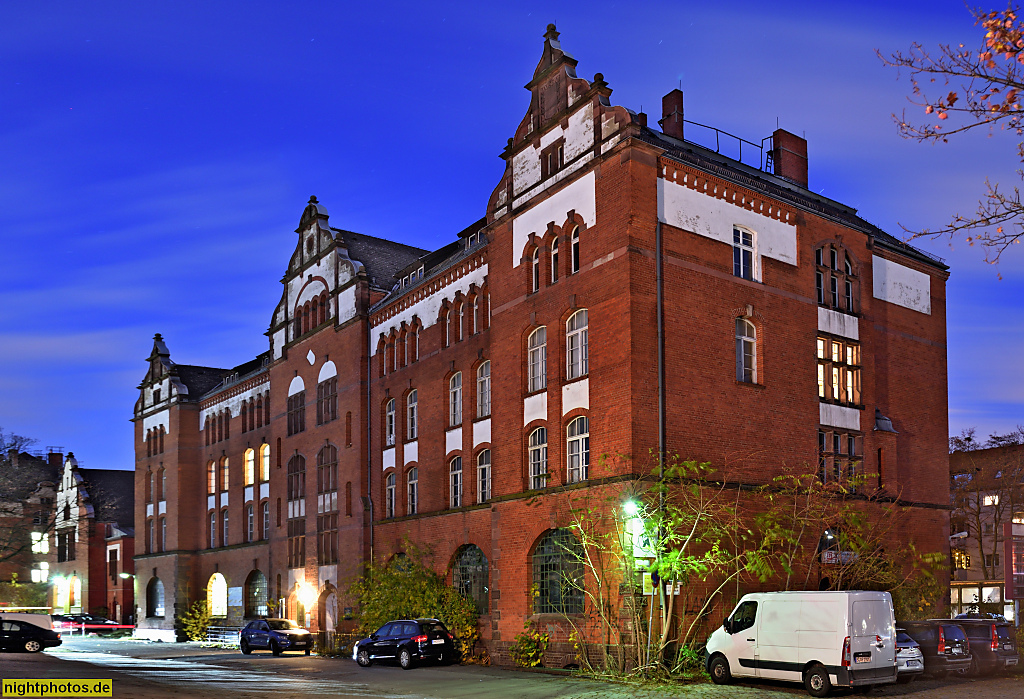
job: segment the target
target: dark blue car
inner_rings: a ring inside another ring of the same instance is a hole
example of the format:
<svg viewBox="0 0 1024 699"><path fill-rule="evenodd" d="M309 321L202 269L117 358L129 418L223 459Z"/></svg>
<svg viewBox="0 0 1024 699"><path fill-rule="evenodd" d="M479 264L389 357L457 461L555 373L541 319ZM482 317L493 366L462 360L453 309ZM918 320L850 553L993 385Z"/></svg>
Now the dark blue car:
<svg viewBox="0 0 1024 699"><path fill-rule="evenodd" d="M453 662L457 659L454 638L442 622L437 619L417 619L413 620L398 620L387 623L368 637L360 640L353 646L353 657L361 667L367 667L376 661L397 661L403 669L409 669L416 663L424 661L435 661L445 663Z"/></svg>
<svg viewBox="0 0 1024 699"><path fill-rule="evenodd" d="M251 622L240 632L240 648L242 653L248 655L254 650L270 650L276 657L287 651L304 651L306 655L310 655L313 645L313 640L311 634L291 620L285 619L259 619Z"/></svg>

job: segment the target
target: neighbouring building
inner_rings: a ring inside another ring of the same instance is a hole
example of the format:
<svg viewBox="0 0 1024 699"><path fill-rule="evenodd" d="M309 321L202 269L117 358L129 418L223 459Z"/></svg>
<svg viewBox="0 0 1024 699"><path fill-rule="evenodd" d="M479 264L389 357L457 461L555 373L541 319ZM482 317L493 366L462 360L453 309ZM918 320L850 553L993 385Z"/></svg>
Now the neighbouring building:
<svg viewBox="0 0 1024 699"><path fill-rule="evenodd" d="M46 583L56 556L50 544L57 484L63 454L52 447L49 451L34 453L12 450L0 458L0 581L8 582L14 579L22 583ZM1 600L9 605L19 603L15 600Z"/></svg>
<svg viewBox="0 0 1024 699"><path fill-rule="evenodd" d="M1002 613L1009 619L1015 619L1020 600L1024 593L1024 445L1009 445L984 449L952 452L949 458L953 511L951 515L951 568L954 576L951 582L950 601L953 613L984 611Z"/></svg>
<svg viewBox="0 0 1024 699"><path fill-rule="evenodd" d="M861 219L854 209L809 190L807 142L781 128L743 160L694 142L679 89L664 96L660 131L647 125L647 116L613 104L603 75L580 79L552 24L544 36L541 59L528 85L530 106L501 153L506 165L481 217L436 251L423 250L334 227L314 196L302 213L263 355L229 370L176 364L161 336L156 336L134 414L136 454L136 528L146 534L137 558L141 637L173 639L180 614L201 598L225 626L272 610L322 630L346 628L347 586L367 559L385 561L411 544L431 547L438 567L479 604L483 641L498 662L527 618L549 625L557 642L566 640L562 617L582 610L584 599L555 583L566 568L565 492L581 490L599 496L650 471L646 457L663 442L667 452L714 463L732 483L762 485L784 466L805 464L827 482L867 475L872 488L904 505L904 523L922 550L949 554L945 285L947 266ZM571 645L555 643L550 662L573 662Z"/></svg>
<svg viewBox="0 0 1024 699"><path fill-rule="evenodd" d="M55 558L50 570L51 602L54 612L67 614L88 613L109 618L120 623L130 622L134 617L134 523L133 472L124 470L80 468L73 454L69 452L61 470L56 494L51 547L55 552Z"/></svg>

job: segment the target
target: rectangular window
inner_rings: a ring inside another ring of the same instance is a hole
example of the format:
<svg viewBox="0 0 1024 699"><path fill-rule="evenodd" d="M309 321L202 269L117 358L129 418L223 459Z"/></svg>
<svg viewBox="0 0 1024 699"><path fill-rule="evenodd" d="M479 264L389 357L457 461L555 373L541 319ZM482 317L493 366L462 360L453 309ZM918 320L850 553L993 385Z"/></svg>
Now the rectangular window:
<svg viewBox="0 0 1024 699"><path fill-rule="evenodd" d="M48 554L50 548L48 535L44 532L31 532L31 552L37 554Z"/></svg>
<svg viewBox="0 0 1024 699"><path fill-rule="evenodd" d="M462 375L460 371L454 375L450 380L449 401L449 424L453 427L462 424Z"/></svg>
<svg viewBox="0 0 1024 699"><path fill-rule="evenodd" d="M529 336L528 357L528 387L530 393L546 389L546 327L540 327Z"/></svg>
<svg viewBox="0 0 1024 699"><path fill-rule="evenodd" d="M305 519L301 518L297 518L288 520L287 528L288 532L288 568L301 568L305 566Z"/></svg>
<svg viewBox="0 0 1024 699"><path fill-rule="evenodd" d="M485 361L479 367L477 373L477 417L482 418L490 416L491 412L491 390L490 361Z"/></svg>
<svg viewBox="0 0 1024 699"><path fill-rule="evenodd" d="M331 565L338 562L337 551L337 539L338 517L336 513L320 515L317 519L318 525L318 561L319 565Z"/></svg>
<svg viewBox="0 0 1024 699"><path fill-rule="evenodd" d="M817 342L817 361L818 395L820 399L841 404L854 405L861 405L861 358L859 345L844 339L818 337Z"/></svg>
<svg viewBox="0 0 1024 699"><path fill-rule="evenodd" d="M413 390L408 394L407 401L407 428L406 433L408 441L416 440L418 432L418 394L417 390Z"/></svg>
<svg viewBox="0 0 1024 699"><path fill-rule="evenodd" d="M997 493L993 495L985 495L983 498L983 506L988 507L994 506L998 506L1000 501L1000 497Z"/></svg>
<svg viewBox="0 0 1024 699"><path fill-rule="evenodd" d="M478 466L478 502L483 503L490 499L491 495L491 453L489 449L481 452L477 458Z"/></svg>
<svg viewBox="0 0 1024 699"><path fill-rule="evenodd" d="M418 468L412 468L408 474L407 503L407 514L414 515L418 513Z"/></svg>
<svg viewBox="0 0 1024 699"><path fill-rule="evenodd" d="M288 436L303 432L305 429L305 395L304 391L300 391L287 399L287 432Z"/></svg>
<svg viewBox="0 0 1024 699"><path fill-rule="evenodd" d="M750 231L734 228L733 235L733 250L734 276L749 280L753 280L754 276L753 267L754 260L753 235Z"/></svg>
<svg viewBox="0 0 1024 699"><path fill-rule="evenodd" d="M455 457L450 463L450 508L457 508L462 506L463 487L462 482L462 461L461 457Z"/></svg>

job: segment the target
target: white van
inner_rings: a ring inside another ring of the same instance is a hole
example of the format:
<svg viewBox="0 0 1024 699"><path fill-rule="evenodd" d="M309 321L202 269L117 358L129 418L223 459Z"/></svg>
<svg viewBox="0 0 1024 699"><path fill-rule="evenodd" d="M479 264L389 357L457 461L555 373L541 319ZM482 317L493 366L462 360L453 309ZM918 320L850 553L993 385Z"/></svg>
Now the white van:
<svg viewBox="0 0 1024 699"><path fill-rule="evenodd" d="M891 597L887 592L852 591L848 592L770 592L745 595L721 627L713 632L707 643L706 668L716 684L726 684L734 677L749 677L802 682L813 697L825 697L833 687L858 687L896 682L895 620Z"/></svg>
<svg viewBox="0 0 1024 699"><path fill-rule="evenodd" d="M47 614L25 613L8 612L0 611L0 621L17 621L27 623L48 630L53 630L53 624L52 617Z"/></svg>

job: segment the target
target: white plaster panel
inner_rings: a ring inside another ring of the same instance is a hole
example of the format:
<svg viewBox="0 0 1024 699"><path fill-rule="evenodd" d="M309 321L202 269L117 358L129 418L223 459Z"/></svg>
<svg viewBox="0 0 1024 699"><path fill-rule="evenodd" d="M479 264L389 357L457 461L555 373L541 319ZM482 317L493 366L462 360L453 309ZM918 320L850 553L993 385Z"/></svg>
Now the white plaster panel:
<svg viewBox="0 0 1024 699"><path fill-rule="evenodd" d="M241 409L242 402L248 402L250 398L254 400L260 395L266 392L271 388L268 380L253 387L235 395L227 396L220 400L210 404L200 411L199 418L200 427L204 426L207 415L213 416L218 412L226 408L233 416L239 416Z"/></svg>
<svg viewBox="0 0 1024 699"><path fill-rule="evenodd" d="M265 499L269 497L269 483L265 482L260 484L260 499Z"/></svg>
<svg viewBox="0 0 1024 699"><path fill-rule="evenodd" d="M760 278L761 265L760 258L766 257L797 266L796 226L761 214L674 182L658 178L658 215L661 222L731 245L733 241L733 226L738 225L755 232L756 278Z"/></svg>
<svg viewBox="0 0 1024 699"><path fill-rule="evenodd" d="M326 565L319 567L318 576L318 590L322 590L327 582L332 582L332 584L337 584L337 565Z"/></svg>
<svg viewBox="0 0 1024 699"><path fill-rule="evenodd" d="M304 383L303 379L299 376L295 376L291 381L289 386L288 393L288 397L289 397L305 390Z"/></svg>
<svg viewBox="0 0 1024 699"><path fill-rule="evenodd" d="M547 392L536 393L525 398L523 403L524 421L524 427L534 420L547 419Z"/></svg>
<svg viewBox="0 0 1024 699"><path fill-rule="evenodd" d="M166 500L161 500L158 504L158 509L157 514L161 515L166 514L167 509L167 505Z"/></svg>
<svg viewBox="0 0 1024 699"><path fill-rule="evenodd" d="M861 411L857 409L844 406L840 406L826 403L819 403L819 420L821 425L853 430L861 430L860 423Z"/></svg>
<svg viewBox="0 0 1024 699"><path fill-rule="evenodd" d="M463 445L462 438L462 428L458 427L447 431L445 440L446 448L446 453L454 451L461 450Z"/></svg>
<svg viewBox="0 0 1024 699"><path fill-rule="evenodd" d="M587 150L593 148L594 142L593 102L587 102L584 107L570 115L568 121L568 127L565 132L565 145L564 158L566 162L572 160Z"/></svg>
<svg viewBox="0 0 1024 699"><path fill-rule="evenodd" d="M857 317L819 306L818 309L818 330L850 339L855 340L859 340L859 320Z"/></svg>
<svg viewBox="0 0 1024 699"><path fill-rule="evenodd" d="M254 486L246 486L244 490L244 502L251 502L254 498Z"/></svg>
<svg viewBox="0 0 1024 699"><path fill-rule="evenodd" d="M167 409L163 409L154 414L148 415L143 419L143 435L152 428L162 426L167 434L170 432L169 425L169 412Z"/></svg>
<svg viewBox="0 0 1024 699"><path fill-rule="evenodd" d="M442 303L445 298L451 300L459 290L467 294L471 284L476 284L478 288L483 285L487 275L488 264L481 264L458 279L443 286L437 291L418 301L402 311L372 328L371 335L373 343L377 342L379 333L388 333L392 328L397 331L403 321L410 325L414 316L418 316L423 328L430 327L436 323ZM467 260L463 264L470 264Z"/></svg>
<svg viewBox="0 0 1024 699"><path fill-rule="evenodd" d="M321 368L318 375L318 383L329 379L337 375L337 371L336 366L333 361L327 361Z"/></svg>
<svg viewBox="0 0 1024 699"><path fill-rule="evenodd" d="M930 315L930 277L926 274L877 256L872 256L873 296L878 299Z"/></svg>
<svg viewBox="0 0 1024 699"><path fill-rule="evenodd" d="M338 323L343 323L355 317L357 313L356 296L356 285L354 284L340 292L337 296L337 301L338 307L337 311Z"/></svg>
<svg viewBox="0 0 1024 699"><path fill-rule="evenodd" d="M541 172L539 150L531 145L522 150L513 157L512 165L513 195L534 185L540 180Z"/></svg>
<svg viewBox="0 0 1024 699"><path fill-rule="evenodd" d="M382 456L382 464L385 471L395 466L395 448L393 447L383 451Z"/></svg>
<svg viewBox="0 0 1024 699"><path fill-rule="evenodd" d="M589 377L562 386L562 407L563 415L574 409L580 408L589 409Z"/></svg>
<svg viewBox="0 0 1024 699"><path fill-rule="evenodd" d="M327 290L327 286L319 280L314 280L307 285L301 292L297 300L293 305L297 307L302 305L307 301Z"/></svg>
<svg viewBox="0 0 1024 699"><path fill-rule="evenodd" d="M554 187L559 183L570 178L573 174L582 169L595 157L593 151L588 151L571 163L564 167L552 176L551 176L522 195L514 199L512 203L512 208L517 208L534 197L543 192Z"/></svg>
<svg viewBox="0 0 1024 699"><path fill-rule="evenodd" d="M418 461L418 441L414 441L403 444L403 466L413 462Z"/></svg>
<svg viewBox="0 0 1024 699"><path fill-rule="evenodd" d="M305 583L305 569L303 568L288 569L288 588L286 591L286 595L297 583Z"/></svg>
<svg viewBox="0 0 1024 699"><path fill-rule="evenodd" d="M274 353L274 359L280 359L283 355L283 349L286 342L285 337L285 331L283 328L273 332L272 341Z"/></svg>
<svg viewBox="0 0 1024 699"><path fill-rule="evenodd" d="M146 516L151 518L154 514L154 507L152 503L148 503L146 506Z"/></svg>
<svg viewBox="0 0 1024 699"><path fill-rule="evenodd" d="M491 440L491 421L488 417L488 419L478 421L473 423L473 446L474 448L480 444L490 442Z"/></svg>
<svg viewBox="0 0 1024 699"><path fill-rule="evenodd" d="M220 495L220 507L224 507L228 506L228 492L221 492Z"/></svg>
<svg viewBox="0 0 1024 699"><path fill-rule="evenodd" d="M553 221L559 226L565 221L570 210L581 216L588 227L596 224L596 180L595 173L591 171L552 195L552 196L520 214L513 220L512 263L513 268L519 266L523 251L531 232L541 236L546 232L548 223Z"/></svg>
<svg viewBox="0 0 1024 699"><path fill-rule="evenodd" d="M210 494L212 495L208 495L208 509L216 509L216 495Z"/></svg>
<svg viewBox="0 0 1024 699"><path fill-rule="evenodd" d="M316 360L316 355L311 348L307 353L306 358L311 367L314 364Z"/></svg>

